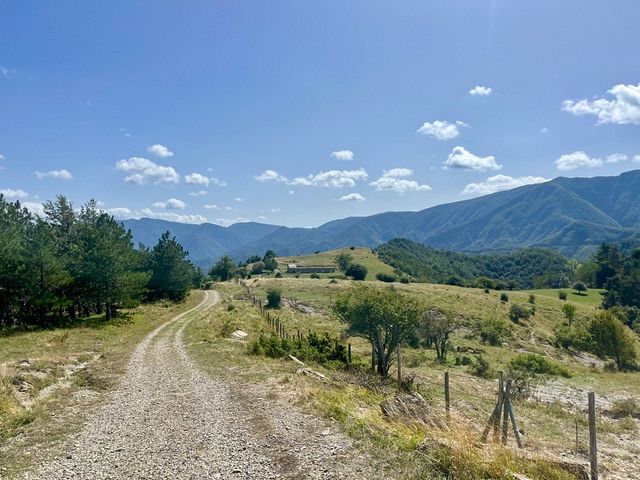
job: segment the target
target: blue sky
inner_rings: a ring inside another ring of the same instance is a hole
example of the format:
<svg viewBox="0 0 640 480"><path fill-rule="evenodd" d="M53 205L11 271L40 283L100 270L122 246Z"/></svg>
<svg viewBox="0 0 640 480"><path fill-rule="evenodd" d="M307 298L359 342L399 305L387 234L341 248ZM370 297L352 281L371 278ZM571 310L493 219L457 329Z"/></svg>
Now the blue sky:
<svg viewBox="0 0 640 480"><path fill-rule="evenodd" d="M8 199L18 199L37 212L39 204L61 192L78 205L93 197L119 218L148 216L186 222L227 224L247 220L295 226L315 226L335 218L394 210L414 210L559 176L615 175L640 166L640 57L634 53L640 43L640 3L634 0L604 1L366 1L210 1L2 2L0 6L0 190Z"/></svg>

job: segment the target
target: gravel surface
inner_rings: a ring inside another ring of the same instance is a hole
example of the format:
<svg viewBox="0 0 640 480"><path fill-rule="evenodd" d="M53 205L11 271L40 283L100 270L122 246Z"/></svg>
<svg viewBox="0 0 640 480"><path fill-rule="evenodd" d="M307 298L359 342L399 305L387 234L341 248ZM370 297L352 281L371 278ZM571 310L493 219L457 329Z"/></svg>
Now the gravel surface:
<svg viewBox="0 0 640 480"><path fill-rule="evenodd" d="M319 419L301 413L290 408L284 413L282 405L268 405L269 401L250 389L243 391L221 380L211 378L198 369L186 354L182 340L182 332L189 321L219 300L216 292L206 291L206 297L200 305L174 318L148 335L135 350L126 373L119 387L95 413L91 415L82 429L67 440L60 456L44 463L22 477L26 479L139 479L143 478L190 479L245 479L300 478L318 479L363 478L369 479L389 477L375 471L368 457L355 450L351 440Z"/></svg>

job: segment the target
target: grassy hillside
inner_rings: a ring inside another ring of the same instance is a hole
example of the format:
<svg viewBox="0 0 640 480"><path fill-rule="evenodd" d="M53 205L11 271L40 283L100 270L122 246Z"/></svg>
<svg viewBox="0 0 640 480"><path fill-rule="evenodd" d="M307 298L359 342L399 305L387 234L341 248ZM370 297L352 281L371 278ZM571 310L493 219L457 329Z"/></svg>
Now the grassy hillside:
<svg viewBox="0 0 640 480"><path fill-rule="evenodd" d="M586 462L587 429L586 417L586 390L596 391L599 413L600 464L615 478L629 478L640 473L626 461L640 450L640 444L634 434L640 427L640 421L625 415L618 417L610 413L640 395L640 376L637 372L613 373L606 371L601 360L588 354L573 352L554 347L554 328L563 323L562 302L556 296L540 293L535 299L536 315L518 325L508 319L509 308L514 302L530 309L529 292L509 292L509 302L500 302L499 292L430 284L395 284L394 288L421 299L427 307L440 308L464 316L466 326L452 335L453 349L444 364L436 363L434 350L404 347L403 352L403 373L415 376L413 385L427 401L433 416L428 425L386 420L380 413L380 402L395 396L395 386L363 373L328 369L316 364L312 367L331 378L326 383L294 373L299 367L292 362L248 355L246 345L226 338L225 333L238 327L249 332L248 342L270 329L255 310L244 299L247 292L239 285L225 283L218 286L225 299L217 314L194 325L188 334L193 354L213 372L231 368L238 381L261 382L268 386L269 394L280 396L337 421L379 459L386 459L400 478L514 478L510 472L518 472L532 479L573 478L544 463L528 463L525 458L561 459L567 461ZM516 400L514 407L525 442L524 456L495 446L478 449L479 434L495 402L497 370L507 370L508 362L521 353L535 353L566 369L571 378L557 377L537 387L529 400ZM279 317L289 332L324 331L341 336L345 326L330 315L330 308L338 294L351 287L354 282L287 278L255 278L247 282L252 295L264 298L268 289L274 286L280 287L285 298L282 309L270 313ZM479 329L496 320L506 326L508 333L501 344L494 346L480 342ZM364 339L350 338L356 363L365 371L370 360L370 347ZM446 370L451 374L452 420L444 416L443 375ZM491 372L486 379L472 375L468 363L477 363L480 355L489 362ZM598 311L594 305L577 302L576 322L588 321ZM427 450L418 450L423 439L431 447ZM577 450L575 444L576 424L579 436Z"/></svg>
<svg viewBox="0 0 640 480"><path fill-rule="evenodd" d="M279 268L282 272L286 272L287 264L291 263L295 263L299 266L336 266L335 261L336 256L342 253L347 253L353 257L353 262L364 265L368 269L367 280L371 280L375 279L378 273L382 273L393 274L394 268L381 261L377 253L373 253L371 249L363 247L356 247L352 250L349 248L344 248L320 252L316 254L296 256L280 257L277 258ZM307 277L309 275L302 275Z"/></svg>
<svg viewBox="0 0 640 480"><path fill-rule="evenodd" d="M535 289L527 291L537 296L542 296L557 299L560 291L563 291L567 293L567 300L573 302L580 304L589 305L596 307L601 306L603 298L602 296L605 290L595 289L590 289L586 292L580 294L576 291L571 289Z"/></svg>

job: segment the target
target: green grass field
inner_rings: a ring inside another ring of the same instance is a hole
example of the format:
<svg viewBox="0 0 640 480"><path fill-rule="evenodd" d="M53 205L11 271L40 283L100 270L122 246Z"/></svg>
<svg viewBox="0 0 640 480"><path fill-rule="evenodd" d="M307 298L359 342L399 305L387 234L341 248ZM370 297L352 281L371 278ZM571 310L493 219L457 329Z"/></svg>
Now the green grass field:
<svg viewBox="0 0 640 480"><path fill-rule="evenodd" d="M586 305L599 306L602 304L602 296L605 290L597 289L590 289L586 292L580 293L572 289L536 289L525 291L528 293L558 299L559 291L565 291L567 294L567 300L573 302Z"/></svg>
<svg viewBox="0 0 640 480"><path fill-rule="evenodd" d="M288 263L295 263L299 266L335 266L335 258L341 253L346 253L352 255L354 263L360 264L366 267L368 271L367 280L371 280L375 279L378 273L393 274L393 268L380 260L376 253L372 253L371 249L363 247L357 247L352 250L349 248L345 248L327 251L309 255L299 256L277 257L280 272L286 272ZM332 276L332 274L321 274L320 276L324 278ZM300 276L305 277L310 276L305 274Z"/></svg>
<svg viewBox="0 0 640 480"><path fill-rule="evenodd" d="M563 458L580 462L585 460L584 450L587 436L586 409L586 390L595 390L599 404L599 440L603 448L601 462L614 470L629 456L640 452L640 444L628 440L640 427L640 422L631 418L615 419L601 413L618 401L640 397L640 374L636 372L608 373L597 358L556 348L554 329L565 321L556 290L535 291L535 315L520 324L514 324L508 319L509 307L515 303L531 308L528 291L508 292L509 302L500 302L500 292L430 284L396 284L392 288L421 299L427 308L438 308L463 316L467 325L452 336L452 349L445 364L436 363L434 350L404 347L403 352L403 372L415 376L414 384L438 417L444 412L443 375L448 370L451 380L452 410L457 425L445 432L433 427L410 427L388 422L380 416L379 402L394 395L394 389L387 387L364 388L360 378L314 366L332 378L331 383L321 385L295 375L295 366L287 362L242 355L243 346L223 340L214 341L202 325L199 334L191 339L198 356L206 362L216 359L217 368L225 368L211 349L224 348L223 357L240 359L239 378L246 372L246 382L255 379L280 385L279 389L296 396L301 405L337 421L350 433L378 455L397 456L408 479L433 474L413 453L417 443L425 438L441 437L455 444L463 437L465 444L454 452L472 473L451 478L486 478L476 472L477 462L495 462L497 471L505 458L501 452L479 454L475 449L478 433L495 403L496 371L506 370L509 360L522 353L536 353L570 370L571 378L559 377L537 388L531 400L516 400L515 408L520 428L525 431L526 455ZM272 311L271 315L279 316L289 332L326 331L338 336L344 334L345 326L330 314L330 309L336 297L356 283L350 280L253 278L247 282L252 294L264 299L269 288L279 286L285 300L281 309ZM228 322L249 332L251 338L269 330L254 309L241 300L244 294L241 287L232 283L217 284L227 302L236 307L223 313ZM498 319L509 327L510 333L501 346L491 346L480 341L477 328L485 322ZM464 363L477 361L479 354L489 361L493 373L490 378L475 377ZM366 366L370 357L370 347L365 339L349 337L356 360ZM596 313L595 290L591 302L576 302L576 322L586 322ZM311 307L306 314L292 307L289 298ZM548 473L532 474L529 478L559 478ZM574 452L576 421L579 435L578 453ZM219 331L215 320L211 320L211 329ZM465 455L479 455L469 459Z"/></svg>

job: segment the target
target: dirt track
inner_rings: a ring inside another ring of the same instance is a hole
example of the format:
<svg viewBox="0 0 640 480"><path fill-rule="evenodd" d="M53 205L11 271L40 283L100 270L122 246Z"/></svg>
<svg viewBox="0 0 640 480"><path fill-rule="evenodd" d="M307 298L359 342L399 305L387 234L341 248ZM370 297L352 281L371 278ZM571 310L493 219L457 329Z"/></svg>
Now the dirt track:
<svg viewBox="0 0 640 480"><path fill-rule="evenodd" d="M349 439L318 420L298 412L288 411L285 416L277 414L279 408L255 410L266 401L262 398L251 398L251 392L239 393L224 382L207 376L187 356L182 340L182 333L186 325L198 313L217 304L218 294L207 290L204 300L196 307L174 318L148 335L136 348L121 384L95 413L91 415L81 430L68 439L62 449L63 454L43 464L23 477L27 479L118 479L141 478L202 479L218 478L241 479L298 478L328 479L341 478L380 478L371 468L367 459L357 453Z"/></svg>

